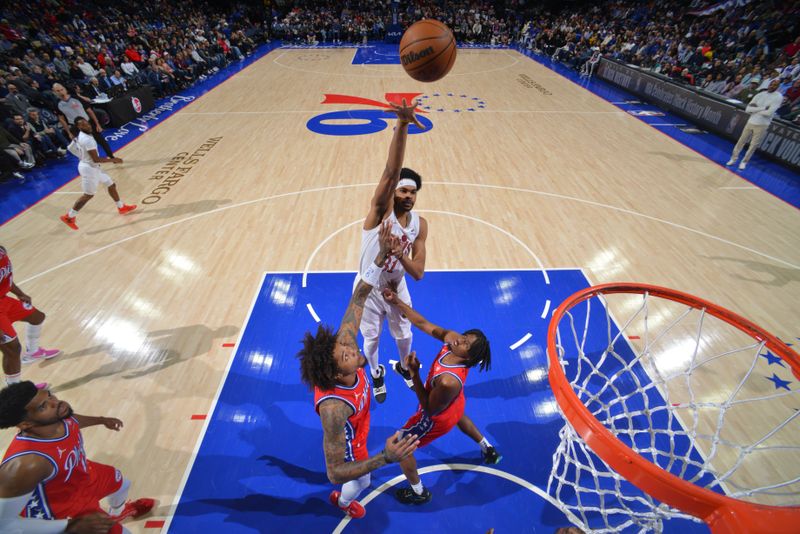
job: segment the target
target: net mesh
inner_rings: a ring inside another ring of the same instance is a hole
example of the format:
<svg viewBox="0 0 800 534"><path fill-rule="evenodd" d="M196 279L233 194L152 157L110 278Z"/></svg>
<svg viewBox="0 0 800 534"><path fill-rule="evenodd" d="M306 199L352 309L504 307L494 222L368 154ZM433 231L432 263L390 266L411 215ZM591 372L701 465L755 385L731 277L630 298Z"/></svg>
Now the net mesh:
<svg viewBox="0 0 800 534"><path fill-rule="evenodd" d="M800 500L800 396L787 384L792 372L759 341L710 314L703 308L695 308L650 294L596 295L567 310L558 323L556 343L560 365L576 396L616 438L655 465L691 483L731 497L764 504L796 506ZM653 499L625 480L592 451L567 420L560 432L560 444L554 455L547 491L580 521L582 529L601 532L662 531L664 519L679 517L694 519ZM613 315L625 318L615 322Z"/></svg>

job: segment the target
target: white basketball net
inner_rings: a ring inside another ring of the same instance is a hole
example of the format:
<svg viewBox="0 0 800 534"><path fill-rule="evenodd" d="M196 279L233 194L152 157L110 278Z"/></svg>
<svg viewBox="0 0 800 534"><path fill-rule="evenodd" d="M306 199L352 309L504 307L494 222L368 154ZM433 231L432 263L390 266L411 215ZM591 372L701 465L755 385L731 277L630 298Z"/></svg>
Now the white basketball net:
<svg viewBox="0 0 800 534"><path fill-rule="evenodd" d="M800 405L798 391L780 388L765 380L776 369L786 378L793 378L788 368L764 358L764 344L702 310L651 295L628 293L593 297L569 309L558 324L557 344L561 366L574 392L594 416L623 443L654 464L689 482L735 498L765 504L798 506L800 496L800 412L791 407ZM568 421L560 432L560 444L555 453L547 491L562 505L562 509L587 532L662 531L662 520L677 517L695 519L654 500L617 474L587 446ZM738 424L743 409L762 414L757 423ZM611 314L617 312L630 318L616 325ZM766 461L779 468L758 469ZM605 329L605 336L596 335L599 329Z"/></svg>

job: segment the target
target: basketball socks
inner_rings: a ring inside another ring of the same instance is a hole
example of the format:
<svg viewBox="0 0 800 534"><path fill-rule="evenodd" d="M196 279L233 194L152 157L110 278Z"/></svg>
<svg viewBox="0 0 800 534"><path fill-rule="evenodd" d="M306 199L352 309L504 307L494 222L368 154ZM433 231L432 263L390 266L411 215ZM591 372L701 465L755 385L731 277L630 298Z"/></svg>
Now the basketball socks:
<svg viewBox="0 0 800 534"><path fill-rule="evenodd" d="M370 367L370 371L373 378L379 378L381 375L381 371L379 367L379 338L371 339L364 338L363 351L364 355L367 360Z"/></svg>
<svg viewBox="0 0 800 534"><path fill-rule="evenodd" d="M73 208L72 207L69 211L68 215L70 218L74 218L77 216L78 212Z"/></svg>
<svg viewBox="0 0 800 534"><path fill-rule="evenodd" d="M39 342L41 334L42 327L42 323L36 325L30 324L26 324L26 354L32 354L39 350Z"/></svg>
<svg viewBox="0 0 800 534"><path fill-rule="evenodd" d="M116 206L118 209L123 207L124 205L123 201L121 200L117 201L115 201Z"/></svg>
<svg viewBox="0 0 800 534"><path fill-rule="evenodd" d="M408 371L405 360L409 353L412 345L413 336L406 337L408 338L395 339L400 359L400 364L403 370Z"/></svg>
<svg viewBox="0 0 800 534"><path fill-rule="evenodd" d="M115 516L121 514L124 509L127 499L131 483L128 479L123 479L121 487L115 492L107 496L108 503L110 507L108 511L108 515Z"/></svg>
<svg viewBox="0 0 800 534"><path fill-rule="evenodd" d="M424 487L421 481L417 484L413 484L409 483L410 486L416 495L420 495L423 493Z"/></svg>
<svg viewBox="0 0 800 534"><path fill-rule="evenodd" d="M347 508L358 496L363 490L369 486L371 480L370 473L355 480L353 480L343 484L341 492L338 501L338 505L342 508Z"/></svg>
<svg viewBox="0 0 800 534"><path fill-rule="evenodd" d="M18 374L7 375L5 376L6 384L9 385L15 384L21 382L21 373L16 373Z"/></svg>
<svg viewBox="0 0 800 534"><path fill-rule="evenodd" d="M479 444L481 448L482 452L486 452L487 449L492 446L488 440L484 437L479 443Z"/></svg>

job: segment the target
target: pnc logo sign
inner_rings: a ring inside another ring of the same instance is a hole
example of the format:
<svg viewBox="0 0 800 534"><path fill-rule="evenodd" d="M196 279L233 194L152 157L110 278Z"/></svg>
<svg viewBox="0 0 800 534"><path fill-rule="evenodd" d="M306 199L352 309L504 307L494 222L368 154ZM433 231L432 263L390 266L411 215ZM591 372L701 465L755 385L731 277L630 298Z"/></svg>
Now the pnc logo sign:
<svg viewBox="0 0 800 534"><path fill-rule="evenodd" d="M387 103L356 96L335 94L325 94L322 104L341 105L361 105L369 107L368 109L335 111L317 115L308 120L306 125L309 130L322 135L349 136L372 134L382 131L394 123L395 115L389 102L401 104L403 99L409 104L422 93L386 93L384 97ZM433 124L428 117L424 116L425 111L417 110L417 119L426 128L422 130L412 124L409 127L409 134L423 133L432 129Z"/></svg>

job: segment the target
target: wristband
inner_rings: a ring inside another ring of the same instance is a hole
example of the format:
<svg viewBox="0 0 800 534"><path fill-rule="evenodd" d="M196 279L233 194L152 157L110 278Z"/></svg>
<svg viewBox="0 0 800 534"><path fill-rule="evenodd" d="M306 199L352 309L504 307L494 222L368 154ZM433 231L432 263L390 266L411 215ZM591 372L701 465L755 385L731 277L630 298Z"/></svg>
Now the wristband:
<svg viewBox="0 0 800 534"><path fill-rule="evenodd" d="M382 272L382 268L377 266L372 262L364 272L361 277L363 281L374 288L379 287L380 281L380 277Z"/></svg>

